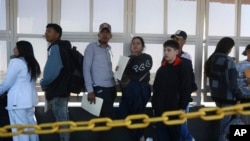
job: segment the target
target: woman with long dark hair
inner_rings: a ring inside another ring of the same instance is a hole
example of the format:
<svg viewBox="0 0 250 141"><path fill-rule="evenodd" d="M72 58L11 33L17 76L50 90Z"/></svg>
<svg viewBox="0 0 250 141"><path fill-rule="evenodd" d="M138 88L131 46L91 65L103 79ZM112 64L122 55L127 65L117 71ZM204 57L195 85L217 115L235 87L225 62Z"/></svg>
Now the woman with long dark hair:
<svg viewBox="0 0 250 141"><path fill-rule="evenodd" d="M10 60L8 67L7 73L3 82L0 86L0 95L1 95L8 90L7 99L7 108L10 120L10 124L14 125L19 124L36 124L34 117L35 117L34 112L34 108L38 101L38 97L36 89L36 78L40 75L41 71L40 72L40 67L34 55L33 48L30 42L26 41L18 41L13 51L14 53L14 58ZM13 141L38 141L38 136L34 134L28 135L21 134L17 136L13 136ZM11 132L16 132L17 129L13 128ZM29 130L28 128L24 130Z"/></svg>
<svg viewBox="0 0 250 141"><path fill-rule="evenodd" d="M233 105L237 103L239 103L241 96L242 95L238 85L237 80L238 73L236 69L236 66L233 59L230 57L228 55L235 44L233 39L229 37L223 37L218 43L214 52L213 53L205 63L205 74L209 79L209 84L211 92L211 96L217 107L221 107ZM220 126L219 141L226 141L227 132L225 129L227 125L230 121L232 116L226 116L220 121Z"/></svg>
<svg viewBox="0 0 250 141"><path fill-rule="evenodd" d="M143 38L139 36L137 36L132 38L131 45L131 55L128 57L130 58L123 75L125 75L122 77L126 77L130 80L127 85L128 86L121 85L122 89L122 95L118 110L118 118L124 118L129 115L132 114L136 114L143 113L146 105L148 101L151 96L151 88L149 84L150 78L150 70L152 67L153 63L152 58L149 54L143 53L144 47L145 49L145 44ZM145 140L144 135L144 130L139 129L137 130L132 130L132 135L133 141L143 141Z"/></svg>

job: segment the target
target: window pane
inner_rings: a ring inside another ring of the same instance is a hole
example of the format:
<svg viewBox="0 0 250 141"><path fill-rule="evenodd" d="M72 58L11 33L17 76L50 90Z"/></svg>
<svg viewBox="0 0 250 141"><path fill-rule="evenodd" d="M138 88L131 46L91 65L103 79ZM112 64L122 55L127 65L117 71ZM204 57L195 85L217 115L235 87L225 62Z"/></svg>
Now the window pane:
<svg viewBox="0 0 250 141"><path fill-rule="evenodd" d="M93 20L93 30L94 32L98 32L99 28L99 26L101 23L105 22L109 23L112 27L112 32L124 32L124 0L94 0Z"/></svg>
<svg viewBox="0 0 250 141"><path fill-rule="evenodd" d="M7 61L7 57L8 59L7 52L7 46L6 41L0 41L0 55L1 53L0 57L0 61L1 59L0 64L0 82L2 82L4 78L5 73L6 75L7 68L7 64L8 66Z"/></svg>
<svg viewBox="0 0 250 141"><path fill-rule="evenodd" d="M242 61L247 59L247 57L243 55L242 56L242 52L245 50L245 46L240 46L239 49L239 61Z"/></svg>
<svg viewBox="0 0 250 141"><path fill-rule="evenodd" d="M47 59L47 49L48 45L45 39L35 38L20 38L17 40L21 41L19 40L26 40L30 42L32 44L35 56L40 66L42 73Z"/></svg>
<svg viewBox="0 0 250 141"><path fill-rule="evenodd" d="M61 26L63 27L63 31L70 32L88 32L90 31L89 26L90 25L89 20L90 15L89 14L89 6L90 8L89 0L62 0L61 5ZM71 8L74 7L73 9Z"/></svg>
<svg viewBox="0 0 250 141"><path fill-rule="evenodd" d="M164 32L163 19L163 15L164 1L162 0L136 0L136 11L135 28L135 32L138 33L146 33L159 34L163 34Z"/></svg>
<svg viewBox="0 0 250 141"><path fill-rule="evenodd" d="M153 60L153 65L151 70L150 71L150 84L153 84L156 72L161 65L161 64L163 57L163 48L162 44L147 44L144 46L146 46L144 50L144 52L150 55L151 55L151 56Z"/></svg>
<svg viewBox="0 0 250 141"><path fill-rule="evenodd" d="M176 0L168 0L168 29L168 34L172 34L176 32L176 30L180 29L186 31L188 35L195 35L196 29L196 21L197 1L195 0L190 1Z"/></svg>
<svg viewBox="0 0 250 141"><path fill-rule="evenodd" d="M18 33L37 34L44 34L45 27L47 24L47 0L20 0L22 1L18 1L18 8L17 27L17 31Z"/></svg>
<svg viewBox="0 0 250 141"><path fill-rule="evenodd" d="M193 68L195 68L195 46L193 45L185 45L184 44L183 51L188 53L189 54L190 54L192 61Z"/></svg>
<svg viewBox="0 0 250 141"><path fill-rule="evenodd" d="M209 29L208 34L211 36L234 36L235 34L235 4L234 0L226 0L228 1L222 0L210 0L209 5Z"/></svg>
<svg viewBox="0 0 250 141"><path fill-rule="evenodd" d="M6 30L6 0L0 0L0 30Z"/></svg>
<svg viewBox="0 0 250 141"><path fill-rule="evenodd" d="M243 36L250 36L250 17L249 19L250 11L250 4L249 0L242 0L241 13L241 23L240 21L241 26L240 35Z"/></svg>
<svg viewBox="0 0 250 141"><path fill-rule="evenodd" d="M112 59L112 63L113 71L115 71L115 69L118 63L119 59L119 57L123 55L123 45L124 47L123 43L109 43L109 44L111 47L112 55L113 55Z"/></svg>
<svg viewBox="0 0 250 141"><path fill-rule="evenodd" d="M83 56L84 54L84 52L86 48L89 43L87 42L71 42L72 46L78 47L77 48L77 49Z"/></svg>

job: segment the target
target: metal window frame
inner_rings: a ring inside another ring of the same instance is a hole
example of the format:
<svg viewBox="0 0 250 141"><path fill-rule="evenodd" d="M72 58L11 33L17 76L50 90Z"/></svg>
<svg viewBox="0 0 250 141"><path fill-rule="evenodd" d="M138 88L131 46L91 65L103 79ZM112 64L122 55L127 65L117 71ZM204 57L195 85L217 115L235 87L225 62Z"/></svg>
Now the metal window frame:
<svg viewBox="0 0 250 141"><path fill-rule="evenodd" d="M209 101L210 98L206 94L208 90L206 86L207 81L203 75L203 65L207 57L208 46L214 45L218 42L221 37L219 36L208 36L208 27L209 19L207 18L209 13L209 0L197 0L197 7L196 30L195 35L190 35L187 41L188 45L195 45L195 64L194 68L196 80L199 89L196 93L195 100L199 105L201 101ZM123 51L125 56L130 54L129 48L132 35L137 36L142 36L147 44L162 44L166 39L170 38L170 34L168 34L167 27L168 22L167 11L168 0L163 0L164 12L163 34L141 34L135 33L135 18L136 0L124 0L124 33L111 33L114 35L110 42L119 43L123 43ZM0 31L0 40L7 41L8 52L8 56L12 55L12 50L15 46L16 41L21 37L30 38L44 38L43 35L31 34L17 34L17 22L18 0L6 0L6 15L7 13L6 24L7 28L6 31ZM67 39L73 42L89 42L97 39L97 33L93 31L93 0L89 0L90 7L89 11L90 15L89 19L90 23L89 25L90 31L88 32L77 33L73 32L64 32L62 38ZM235 36L233 36L235 43L235 55L238 60L239 58L239 47L249 44L250 37L240 37L240 33L241 11L242 0L235 0L235 20ZM53 22L60 24L61 12L61 0L47 0L47 7L48 13L47 17L48 23Z"/></svg>

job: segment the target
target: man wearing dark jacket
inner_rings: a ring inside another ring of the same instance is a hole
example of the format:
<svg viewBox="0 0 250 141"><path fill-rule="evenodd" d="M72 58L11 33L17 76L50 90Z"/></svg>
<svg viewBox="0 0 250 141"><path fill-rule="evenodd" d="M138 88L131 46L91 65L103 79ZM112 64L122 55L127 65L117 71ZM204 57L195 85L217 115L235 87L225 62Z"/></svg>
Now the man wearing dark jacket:
<svg viewBox="0 0 250 141"><path fill-rule="evenodd" d="M178 56L182 58L183 60L187 60L185 62L191 66L193 68L192 64L191 55L186 52L183 51L183 47L186 43L187 36L186 32L181 30L177 30L175 34L171 35L171 38L177 42L178 42L180 49L179 47L179 52ZM181 136L181 141L194 141L194 137L191 134L188 129L187 122L185 122L184 124L183 122L181 129L182 127ZM192 82L193 80L192 86L192 90L190 94L191 96L192 92L193 92L197 90L197 86L195 82L195 77L193 72L192 74ZM189 105L187 105L186 110L186 112L189 112ZM194 99L190 98L190 102L192 102L192 100Z"/></svg>
<svg viewBox="0 0 250 141"><path fill-rule="evenodd" d="M52 23L51 23L46 26L46 30L45 35L47 41L51 44L48 48L48 57L44 70L43 78L40 83L42 88L45 92L45 96L47 101L48 101L48 109L51 109L55 117L56 121L67 121L68 119L68 98L70 94L67 87L69 79L69 75L65 74L70 71L68 70L70 69L68 56L64 49L59 49L61 48L61 44L67 44L62 46L66 46L70 47L70 43L68 42L63 42L60 40L62 33L62 29L59 25ZM69 133L60 133L60 141L69 141Z"/></svg>
<svg viewBox="0 0 250 141"><path fill-rule="evenodd" d="M163 112L167 111L178 110L185 110L191 97L190 93L192 92L192 67L185 62L187 60L178 57L178 52L179 46L177 42L173 40L169 40L164 43L164 59L161 66L157 71L153 87L152 105L156 116L160 116ZM159 141L180 141L181 129L181 125L166 126L162 123L157 123L156 129L158 137L159 137Z"/></svg>

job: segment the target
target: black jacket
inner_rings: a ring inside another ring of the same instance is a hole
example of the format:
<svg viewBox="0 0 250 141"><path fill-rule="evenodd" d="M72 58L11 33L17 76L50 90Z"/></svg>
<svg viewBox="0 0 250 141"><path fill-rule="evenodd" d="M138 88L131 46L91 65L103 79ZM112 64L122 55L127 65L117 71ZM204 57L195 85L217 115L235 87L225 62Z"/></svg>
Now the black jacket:
<svg viewBox="0 0 250 141"><path fill-rule="evenodd" d="M55 97L67 97L71 94L70 93L68 89L69 82L70 78L70 68L72 68L71 65L70 61L69 57L70 58L69 54L67 50L71 48L71 46L70 42L65 40L65 41L60 40L50 45L48 49L49 50L52 45L57 44L59 45L59 49L61 58L62 59L63 67L60 72L59 76L51 83L45 91L45 95L47 100L50 100L54 98Z"/></svg>
<svg viewBox="0 0 250 141"><path fill-rule="evenodd" d="M165 111L185 109L191 97L191 94L193 90L192 87L192 66L184 59L177 57L174 63L170 64L164 61L161 66L157 71L153 87L152 105L156 115L160 115Z"/></svg>
<svg viewBox="0 0 250 141"><path fill-rule="evenodd" d="M129 56L130 58L125 70L124 74L132 80L138 80L144 76L147 72L147 76L141 81L144 82L149 82L150 78L150 74L149 72L152 67L153 63L152 61L152 57L149 55L144 53L138 56L131 55Z"/></svg>
<svg viewBox="0 0 250 141"><path fill-rule="evenodd" d="M209 79L209 83L211 91L211 95L213 100L218 103L227 104L235 104L236 100L240 100L242 94L237 82L238 72L237 72L235 64L231 57L230 57L225 54L219 53L215 53L217 54L213 54L210 58L211 64Z"/></svg>

